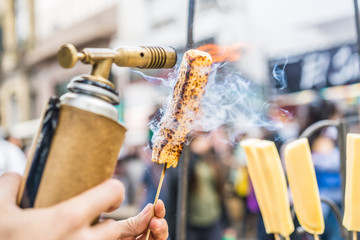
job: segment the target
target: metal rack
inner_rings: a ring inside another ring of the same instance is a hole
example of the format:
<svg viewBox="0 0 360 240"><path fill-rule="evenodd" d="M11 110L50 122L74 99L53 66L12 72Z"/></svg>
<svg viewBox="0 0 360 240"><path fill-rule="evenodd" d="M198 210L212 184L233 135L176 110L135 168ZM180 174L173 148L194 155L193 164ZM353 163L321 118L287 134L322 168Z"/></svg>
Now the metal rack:
<svg viewBox="0 0 360 240"><path fill-rule="evenodd" d="M176 240L186 240L186 233L187 205L188 181L188 171L190 159L190 151L189 146L185 145L183 151L183 161L180 161L179 172L178 184L177 203L177 207L176 230ZM187 38L186 49L192 48L194 43L193 38L193 27L195 7L195 0L189 0L188 5L188 17L187 34Z"/></svg>
<svg viewBox="0 0 360 240"><path fill-rule="evenodd" d="M342 206L344 206L344 202L346 179L346 136L348 132L349 126L351 124L358 123L359 121L358 116L344 118L337 120L322 120L315 123L306 128L300 136L300 137L304 137L308 138L316 132L326 127L333 126L337 128L338 133L337 140L337 144L339 149L340 155L340 174L341 178L342 202ZM325 198L321 198L321 201L329 206L334 213L338 222L342 237L347 240L352 240L352 235L346 229L342 224L342 212L340 208L332 201Z"/></svg>

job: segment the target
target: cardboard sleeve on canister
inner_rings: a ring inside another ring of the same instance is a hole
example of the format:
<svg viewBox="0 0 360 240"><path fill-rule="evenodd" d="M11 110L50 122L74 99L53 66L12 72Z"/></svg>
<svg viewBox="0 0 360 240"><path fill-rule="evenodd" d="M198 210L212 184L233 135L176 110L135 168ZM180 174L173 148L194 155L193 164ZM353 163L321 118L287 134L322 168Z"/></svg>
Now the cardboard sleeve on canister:
<svg viewBox="0 0 360 240"><path fill-rule="evenodd" d="M59 122L54 135L38 189L34 204L35 208L51 206L62 201L66 200L79 194L111 177L113 173L126 130L122 125L111 119L98 114L71 106L63 104L60 108Z"/></svg>

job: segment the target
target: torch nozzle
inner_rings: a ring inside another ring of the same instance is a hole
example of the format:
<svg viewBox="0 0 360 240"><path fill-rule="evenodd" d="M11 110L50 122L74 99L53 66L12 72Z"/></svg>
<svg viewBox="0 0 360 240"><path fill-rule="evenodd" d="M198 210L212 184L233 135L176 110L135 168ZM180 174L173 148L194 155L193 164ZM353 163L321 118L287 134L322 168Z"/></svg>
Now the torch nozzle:
<svg viewBox="0 0 360 240"><path fill-rule="evenodd" d="M173 67L176 63L177 59L177 55L175 50L171 47L160 47L142 46L140 47L124 47L116 49L116 56L114 60L114 63L119 66L135 67L142 68L169 68Z"/></svg>

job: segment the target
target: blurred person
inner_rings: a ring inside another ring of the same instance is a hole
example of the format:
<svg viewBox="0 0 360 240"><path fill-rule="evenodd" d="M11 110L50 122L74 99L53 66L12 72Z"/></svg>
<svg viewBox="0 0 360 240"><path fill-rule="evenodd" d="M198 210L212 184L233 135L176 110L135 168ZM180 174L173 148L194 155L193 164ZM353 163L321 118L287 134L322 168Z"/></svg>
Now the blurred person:
<svg viewBox="0 0 360 240"><path fill-rule="evenodd" d="M165 208L163 203L160 199L155 207L150 203L136 216L122 221L106 220L96 224L92 224L95 218L103 212L108 212L114 210L122 203L124 195L124 188L120 181L112 179L106 181L79 195L63 202L47 208L31 209L20 209L16 204L16 197L20 188L21 177L15 173L5 173L0 178L0 239L13 240L27 239L32 240L50 239L57 240L87 240L112 239L116 240L135 239L144 240L148 226L151 230L150 240L165 240L168 236L168 225L164 218L165 214Z"/></svg>
<svg viewBox="0 0 360 240"><path fill-rule="evenodd" d="M209 137L195 134L189 146L184 146L184 151L190 151L190 156L188 171L188 184L186 218L186 240L197 240L201 239L214 240L220 240L224 238L235 238L236 232L230 228L230 223L224 201L224 192L225 176L222 163L220 159L217 155L212 145L212 141ZM167 214L169 225L170 240L176 239L177 234L175 226L176 226L178 199L178 186L181 163L183 161L184 153L179 160L179 166L171 171L167 171L168 181L167 180L168 188Z"/></svg>
<svg viewBox="0 0 360 240"><path fill-rule="evenodd" d="M25 155L19 147L12 143L4 139L0 136L0 174L1 176L4 172L9 171L15 172L21 175L24 173L25 168L27 160ZM0 135L2 135L1 132Z"/></svg>
<svg viewBox="0 0 360 240"><path fill-rule="evenodd" d="M9 134L9 135L5 137L5 140L15 145L23 151L24 151L25 147L23 142L22 139L19 138Z"/></svg>
<svg viewBox="0 0 360 240"><path fill-rule="evenodd" d="M230 225L225 207L224 198L224 193L225 175L220 161L216 154L209 137L203 135L199 135L194 137L190 145L191 155L190 160L190 164L188 204L187 235L187 240L196 240L200 239L215 240L221 240Z"/></svg>

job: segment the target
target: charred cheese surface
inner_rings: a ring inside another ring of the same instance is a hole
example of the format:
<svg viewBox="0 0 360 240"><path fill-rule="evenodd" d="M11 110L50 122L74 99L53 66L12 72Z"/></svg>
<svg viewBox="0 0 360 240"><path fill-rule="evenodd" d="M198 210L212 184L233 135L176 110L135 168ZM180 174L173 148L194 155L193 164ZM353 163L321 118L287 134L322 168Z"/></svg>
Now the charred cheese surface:
<svg viewBox="0 0 360 240"><path fill-rule="evenodd" d="M189 50L184 54L176 84L174 88L172 98L161 120L159 129L155 134L153 138L153 142L152 161L160 164L167 163L169 168L171 166L176 167L180 156L182 152L184 144L191 129L191 126L195 118L202 99L210 72L212 63L211 56L205 52L197 50Z"/></svg>

